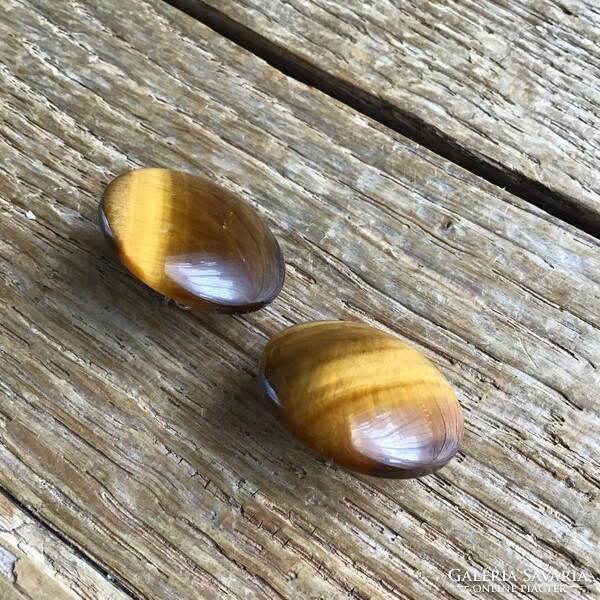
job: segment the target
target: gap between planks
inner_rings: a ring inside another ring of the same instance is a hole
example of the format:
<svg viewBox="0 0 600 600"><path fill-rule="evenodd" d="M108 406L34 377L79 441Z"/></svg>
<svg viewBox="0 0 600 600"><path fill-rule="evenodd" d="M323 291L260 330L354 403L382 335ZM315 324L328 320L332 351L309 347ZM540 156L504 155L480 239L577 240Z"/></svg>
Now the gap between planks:
<svg viewBox="0 0 600 600"><path fill-rule="evenodd" d="M460 146L457 142L436 127L415 116L411 115L389 102L354 85L327 71L317 68L297 55L200 0L163 0L170 5L182 11L231 41L254 54L285 75L314 88L341 102L477 176L505 190L590 235L600 239L600 221L598 215L592 210L559 193L540 182L527 177L489 159L482 160L475 149L469 150Z"/></svg>
<svg viewBox="0 0 600 600"><path fill-rule="evenodd" d="M100 575L106 582L124 595L132 600L142 600L125 586L114 574L110 573L105 569L88 554L84 552L67 538L61 531L53 526L41 516L26 506L5 488L0 485L0 497L4 497L8 502L18 509L44 531L54 537L62 544L72 552L75 557L83 562Z"/></svg>

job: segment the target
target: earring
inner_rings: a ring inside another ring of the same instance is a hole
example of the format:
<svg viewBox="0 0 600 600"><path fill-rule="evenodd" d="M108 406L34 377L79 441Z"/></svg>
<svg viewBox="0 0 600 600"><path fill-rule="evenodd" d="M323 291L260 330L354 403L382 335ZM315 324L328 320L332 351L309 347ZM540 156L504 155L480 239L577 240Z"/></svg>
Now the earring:
<svg viewBox="0 0 600 600"><path fill-rule="evenodd" d="M324 321L295 325L277 334L269 341L262 354L259 366L260 376L267 395L280 422L292 435L324 458L346 468L371 475L396 478L416 477L430 473L444 466L458 451L463 432L463 417L459 403L450 385L438 369L419 352L395 337L365 324L339 321Z"/></svg>
<svg viewBox="0 0 600 600"><path fill-rule="evenodd" d="M256 212L237 195L199 177L173 170L148 168L129 171L113 180L106 189L100 204L100 222L103 232L114 248L120 261L137 278L163 296L193 308L221 313L242 313L257 310L274 300L284 284L285 263L277 240Z"/></svg>
<svg viewBox="0 0 600 600"><path fill-rule="evenodd" d="M324 321L295 325L274 336L264 349L259 364L260 378L278 419L290 433L322 457L348 469L372 475L397 478L418 477L444 467L458 451L463 433L463 413L450 385L437 368L419 352L393 336L365 324L339 321ZM204 179L186 173L164 169L140 169L127 172L110 182L100 203L100 225L124 266L136 277L162 295L190 307L222 313L241 313L256 310L275 299L284 284L285 266L278 242L256 212L236 195Z"/></svg>

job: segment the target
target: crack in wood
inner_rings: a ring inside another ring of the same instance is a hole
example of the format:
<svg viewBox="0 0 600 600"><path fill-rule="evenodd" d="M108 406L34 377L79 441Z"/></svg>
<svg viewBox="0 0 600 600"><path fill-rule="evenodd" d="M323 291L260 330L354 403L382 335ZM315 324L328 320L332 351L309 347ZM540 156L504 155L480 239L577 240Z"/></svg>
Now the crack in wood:
<svg viewBox="0 0 600 600"><path fill-rule="evenodd" d="M2 496L25 514L43 529L55 537L63 544L78 558L97 572L113 586L132 600L141 600L141 598L135 594L92 558L87 553L83 552L66 537L61 531L57 529L42 517L22 503L6 489L0 486L0 496ZM0 544L0 576L13 584L17 584L17 577L15 569L18 558Z"/></svg>
<svg viewBox="0 0 600 600"><path fill-rule="evenodd" d="M18 559L12 552L0 545L0 577L5 578L9 583L16 584L16 579L15 566Z"/></svg>
<svg viewBox="0 0 600 600"><path fill-rule="evenodd" d="M223 36L257 56L284 74L320 91L387 127L475 175L503 189L529 203L595 237L600 237L600 214L541 183L500 164L491 157L481 154L474 148L466 148L436 127L420 118L401 109L393 104L309 63L297 55L200 0L163 0L170 5L184 12Z"/></svg>

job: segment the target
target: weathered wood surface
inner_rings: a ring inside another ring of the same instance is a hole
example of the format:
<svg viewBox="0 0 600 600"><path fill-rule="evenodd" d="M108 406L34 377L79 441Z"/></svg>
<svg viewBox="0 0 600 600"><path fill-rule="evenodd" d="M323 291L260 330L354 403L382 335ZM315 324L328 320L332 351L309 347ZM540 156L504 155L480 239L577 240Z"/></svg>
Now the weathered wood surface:
<svg viewBox="0 0 600 600"><path fill-rule="evenodd" d="M268 47L267 51L287 58L290 66L310 79L354 98L385 121L394 124L495 180L511 182L525 194L579 223L589 231L600 232L600 4L589 0L414 0L347 0L169 0L259 49L266 39L280 49Z"/></svg>
<svg viewBox="0 0 600 600"><path fill-rule="evenodd" d="M9 600L127 600L127 595L119 591L108 581L70 548L0 493L0 599Z"/></svg>
<svg viewBox="0 0 600 600"><path fill-rule="evenodd" d="M473 176L313 90L290 79L178 11L159 1L81 1L7 0L0 24L2 95L0 129L0 483L140 598L171 600L206 598L470 598L472 593L448 580L448 569L583 569L590 575L597 570L599 479L597 395L600 382L600 242ZM439 365L455 387L466 414L464 452L437 475L402 482L359 477L324 464L288 439L264 409L255 376L257 358L268 337L291 323L318 318L346 318L374 323L417 345ZM204 174L245 195L265 217L281 241L287 261L287 281L281 296L267 309L241 318L199 314L164 305L112 261L95 221L99 197L112 176L137 165L174 167ZM599 588L592 583L568 591L574 597ZM528 597L565 598L557 591ZM522 598L525 594L504 592L498 596Z"/></svg>

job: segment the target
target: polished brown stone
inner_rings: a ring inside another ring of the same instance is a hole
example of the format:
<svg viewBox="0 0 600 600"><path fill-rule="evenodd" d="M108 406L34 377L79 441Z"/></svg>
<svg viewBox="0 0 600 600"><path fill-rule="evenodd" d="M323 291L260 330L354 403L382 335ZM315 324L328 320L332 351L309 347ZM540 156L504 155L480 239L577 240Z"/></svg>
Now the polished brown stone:
<svg viewBox="0 0 600 600"><path fill-rule="evenodd" d="M102 230L115 248L121 262L139 279L159 293L175 301L195 308L222 313L240 313L256 310L274 300L283 286L285 267L278 241L255 211L238 196L204 179L182 172L164 169L139 169L124 173L109 184L102 198L100 209L100 218Z"/></svg>
<svg viewBox="0 0 600 600"><path fill-rule="evenodd" d="M419 352L391 335L364 324L339 321L326 321L300 324L289 328L273 337L264 349L260 362L260 375L267 394L278 417L285 428L308 447L323 457L347 468L372 475L401 478L415 477L433 472L447 463L458 450L463 431L462 411L452 388L437 368Z"/></svg>

